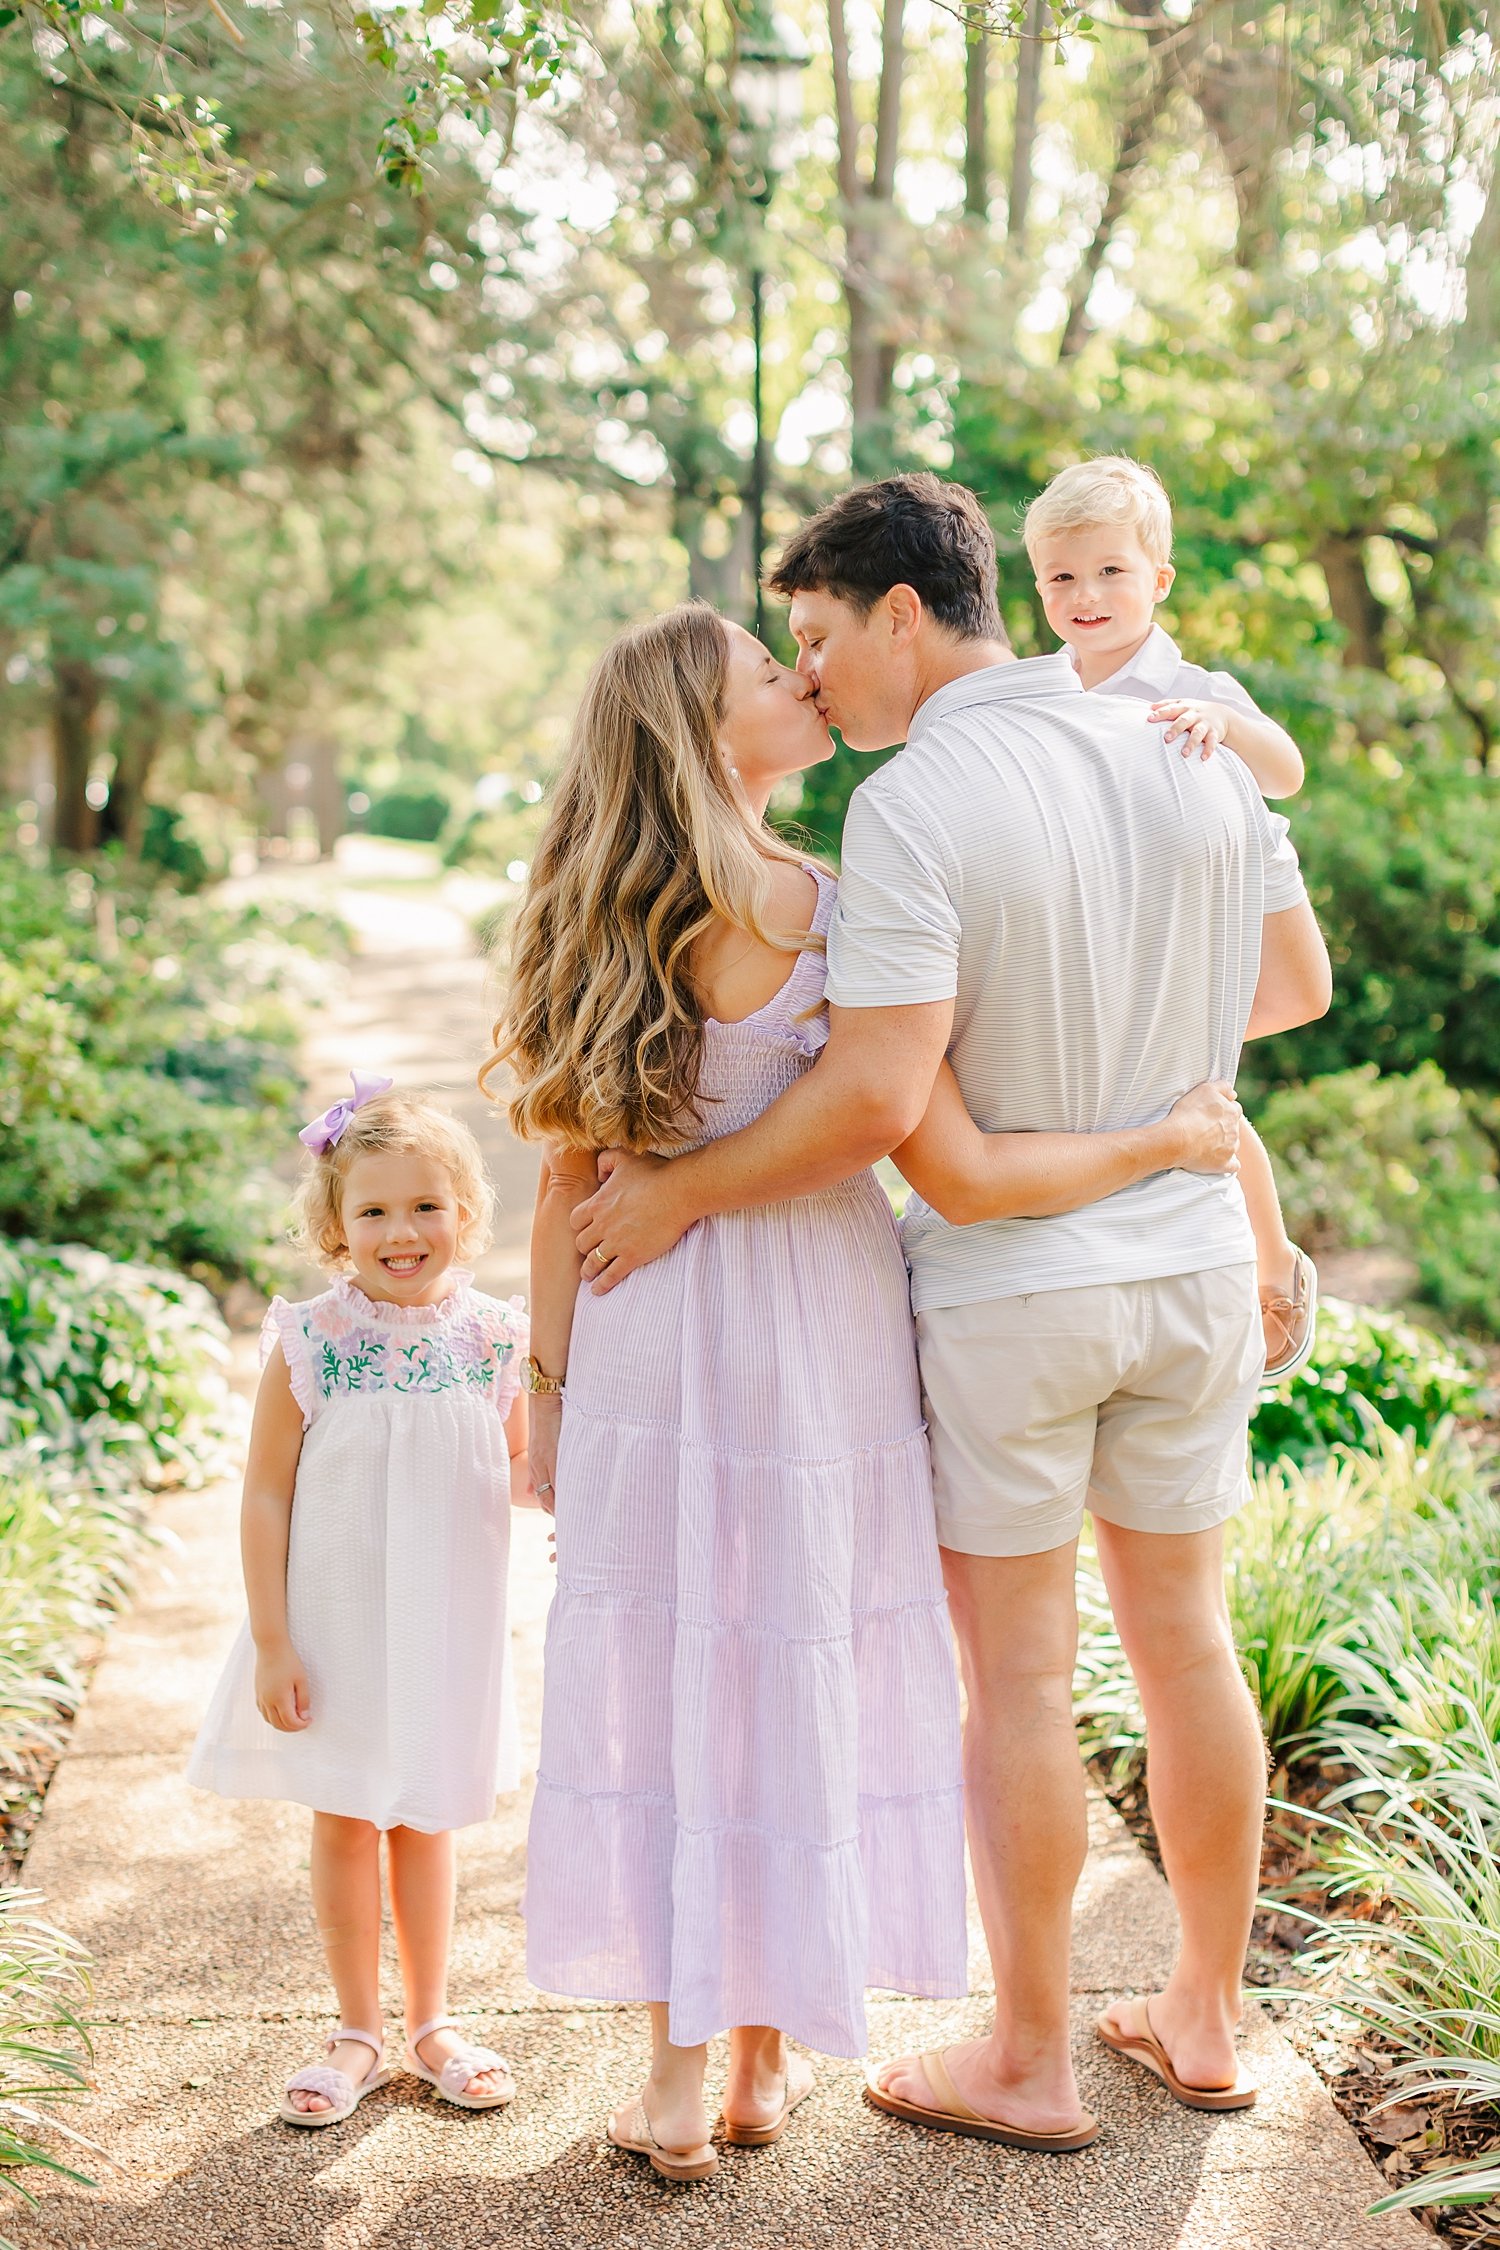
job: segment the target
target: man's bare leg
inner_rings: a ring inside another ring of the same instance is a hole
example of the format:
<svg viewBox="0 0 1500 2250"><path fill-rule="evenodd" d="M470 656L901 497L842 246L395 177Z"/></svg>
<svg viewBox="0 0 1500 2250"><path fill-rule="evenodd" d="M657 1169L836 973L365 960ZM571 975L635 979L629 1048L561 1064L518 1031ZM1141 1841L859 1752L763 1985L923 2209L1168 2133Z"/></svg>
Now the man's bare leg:
<svg viewBox="0 0 1500 2250"><path fill-rule="evenodd" d="M981 2115L1035 2131L1065 2131L1079 2120L1080 2105L1069 2044L1069 1972L1072 1904L1087 1842L1085 1791L1073 1720L1072 1681L1077 1644L1076 1543L1040 1555L1010 1558L976 1557L943 1550L943 1564L967 1694L964 1758L968 1828L977 1891L997 1985L995 2028L990 2037L951 2049L947 2062L958 2092ZM878 2073L885 2089L927 2107L935 2101L916 2057L903 2057Z"/></svg>
<svg viewBox="0 0 1500 2250"><path fill-rule="evenodd" d="M1234 2032L1240 2016L1244 1963L1258 1883L1266 1782L1266 1752L1254 1703L1238 1665L1224 1591L1223 1528L1188 1534L1144 1534L1097 1521L1094 1532L1117 1628L1141 1693L1147 1728L1150 1807L1183 1931L1178 1959L1164 1990L1150 2001L1151 2023L1183 2081L1198 2088L1222 2088L1236 2082ZM1129 2030L1140 2003L1122 2002L1109 2012Z"/></svg>

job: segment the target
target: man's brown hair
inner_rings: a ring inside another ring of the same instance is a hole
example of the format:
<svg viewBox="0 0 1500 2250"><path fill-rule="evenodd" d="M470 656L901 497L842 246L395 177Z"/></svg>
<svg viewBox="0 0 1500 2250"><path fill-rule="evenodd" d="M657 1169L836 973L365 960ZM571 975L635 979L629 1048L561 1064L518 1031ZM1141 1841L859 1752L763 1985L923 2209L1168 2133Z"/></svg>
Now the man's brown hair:
<svg viewBox="0 0 1500 2250"><path fill-rule="evenodd" d="M799 592L825 591L865 614L896 584L910 585L934 620L962 639L1006 641L996 600L996 557L992 530L977 496L964 486L923 471L885 479L850 490L809 519L792 535L766 582L770 592L787 599Z"/></svg>

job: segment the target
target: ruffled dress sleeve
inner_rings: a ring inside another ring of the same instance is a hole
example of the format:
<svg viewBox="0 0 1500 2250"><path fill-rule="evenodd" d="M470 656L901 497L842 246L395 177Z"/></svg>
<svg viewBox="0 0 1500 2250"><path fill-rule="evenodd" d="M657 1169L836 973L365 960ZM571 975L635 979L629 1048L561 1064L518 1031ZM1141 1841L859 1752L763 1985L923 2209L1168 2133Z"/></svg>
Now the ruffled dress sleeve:
<svg viewBox="0 0 1500 2250"><path fill-rule="evenodd" d="M304 1432L310 1427L319 1403L319 1388L315 1380L311 1342L306 1321L307 1307L289 1302L278 1296L272 1300L263 1320L260 1342L260 1360L263 1368L278 1343L287 1367L294 1397L302 1413Z"/></svg>

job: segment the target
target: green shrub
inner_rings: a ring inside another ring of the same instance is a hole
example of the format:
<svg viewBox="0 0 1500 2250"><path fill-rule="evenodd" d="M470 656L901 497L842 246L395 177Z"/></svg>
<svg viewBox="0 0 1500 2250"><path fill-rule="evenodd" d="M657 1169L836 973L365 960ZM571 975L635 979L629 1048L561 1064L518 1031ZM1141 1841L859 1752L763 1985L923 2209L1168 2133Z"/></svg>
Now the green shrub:
<svg viewBox="0 0 1500 2250"><path fill-rule="evenodd" d="M1417 1269L1419 1295L1458 1323L1493 1334L1500 1333L1500 1192L1494 1143L1476 1120L1476 1101L1449 1085L1436 1065L1428 1061L1409 1074L1380 1078L1372 1064L1278 1091L1262 1107L1257 1123L1274 1159L1290 1230L1314 1249L1382 1244L1408 1259Z"/></svg>
<svg viewBox="0 0 1500 2250"><path fill-rule="evenodd" d="M452 787L446 778L412 776L374 797L363 826L371 835L416 842L435 843L448 825L454 806Z"/></svg>
<svg viewBox="0 0 1500 2250"><path fill-rule="evenodd" d="M1430 1441L1373 1424L1366 1431L1367 1449L1349 1447L1307 1469L1285 1460L1256 1470L1254 1499L1226 1527L1227 1593L1237 1649L1258 1704L1272 1756L1278 1763L1311 1748L1336 1756L1380 1710L1393 1725L1398 1694L1415 1709L1416 1692L1401 1670L1411 1652L1456 1639L1459 1608L1470 1610L1476 1634L1500 1575L1500 1507L1471 1448L1451 1427L1437 1429ZM1098 1576L1086 1565L1081 1577L1082 1638L1076 1707L1086 1747L1127 1757L1138 1754L1145 1736L1139 1703ZM1409 1593L1404 1625L1392 1640L1382 1621L1401 1587L1438 1590L1425 1610ZM1431 1690L1433 1711L1453 1691L1438 1684ZM1437 1595L1457 1585L1464 1594Z"/></svg>
<svg viewBox="0 0 1500 2250"><path fill-rule="evenodd" d="M1269 1463L1284 1457L1306 1464L1337 1446L1361 1446L1375 1420L1425 1445L1448 1417L1475 1411L1483 1397L1480 1375L1466 1352L1403 1318L1324 1299L1319 1310L1317 1344L1307 1366L1262 1399L1251 1423L1252 1450L1258 1462Z"/></svg>
<svg viewBox="0 0 1500 2250"><path fill-rule="evenodd" d="M1371 1061L1384 1073L1406 1073L1431 1060L1457 1085L1494 1090L1500 1083L1500 794L1464 770L1424 763L1419 753L1403 766L1357 753L1319 763L1292 811L1293 833L1334 964L1334 1004L1321 1020L1247 1049L1246 1084L1258 1073L1266 1084L1330 1073Z"/></svg>
<svg viewBox="0 0 1500 2250"><path fill-rule="evenodd" d="M127 1592L148 1533L142 1511L123 1491L115 1496L44 1470L35 1454L0 1454L0 1814L29 1793L46 1762L62 1748L63 1726L82 1702L88 1679L78 1660L79 1649Z"/></svg>
<svg viewBox="0 0 1500 2250"><path fill-rule="evenodd" d="M84 2093L91 2045L79 2012L89 1988L81 1947L37 1916L38 1894L7 1887L0 1890L0 2185L24 2203L34 2202L18 2176L28 2170L44 2170L89 2187L93 2182L49 2151L36 2137L42 2127L79 2139L54 2113L58 2102Z"/></svg>
<svg viewBox="0 0 1500 2250"><path fill-rule="evenodd" d="M237 1425L237 1411L223 1373L228 1351L225 1327L207 1290L180 1275L121 1264L80 1247L0 1242L0 1446L29 1446L37 1455L106 1486L126 1478L149 1483L199 1483L222 1468L226 1440Z"/></svg>
<svg viewBox="0 0 1500 2250"><path fill-rule="evenodd" d="M12 862L0 865L0 1233L89 1244L119 1258L173 1263L219 1285L243 1273L268 1284L276 1275L280 1198L265 1160L295 1129L303 1097L295 1061L300 1005L319 973L307 942L326 952L336 940L330 925L274 909L230 910L164 890L143 894L104 890L77 870L61 881Z"/></svg>

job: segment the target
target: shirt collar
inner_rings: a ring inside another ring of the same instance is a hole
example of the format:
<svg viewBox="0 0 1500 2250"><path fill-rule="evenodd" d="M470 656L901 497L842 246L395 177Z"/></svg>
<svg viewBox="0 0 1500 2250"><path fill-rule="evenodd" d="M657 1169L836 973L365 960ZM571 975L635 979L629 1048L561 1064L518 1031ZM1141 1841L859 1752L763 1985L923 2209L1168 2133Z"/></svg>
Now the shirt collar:
<svg viewBox="0 0 1500 2250"><path fill-rule="evenodd" d="M1096 684L1095 692L1117 691L1127 683L1137 682L1158 695L1168 694L1175 685L1182 662L1180 649L1171 636L1159 624L1153 624L1146 639L1133 658L1104 680Z"/></svg>
<svg viewBox="0 0 1500 2250"><path fill-rule="evenodd" d="M1054 654L985 667L950 682L934 692L915 712L906 737L910 745L934 724L962 710L1014 701L1032 701L1084 692L1067 650Z"/></svg>

